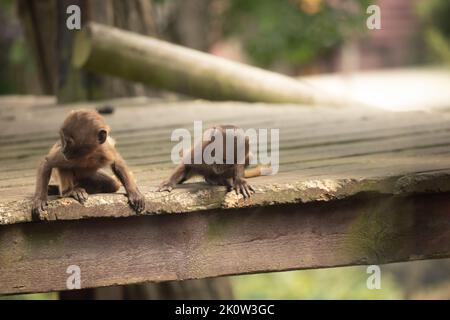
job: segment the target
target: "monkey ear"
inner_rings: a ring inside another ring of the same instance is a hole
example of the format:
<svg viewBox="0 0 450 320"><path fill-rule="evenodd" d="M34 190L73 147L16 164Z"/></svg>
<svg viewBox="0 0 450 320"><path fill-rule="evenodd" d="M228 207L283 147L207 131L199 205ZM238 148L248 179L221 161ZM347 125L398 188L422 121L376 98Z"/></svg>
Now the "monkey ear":
<svg viewBox="0 0 450 320"><path fill-rule="evenodd" d="M100 144L103 144L106 140L108 135L106 130L104 129L100 129L98 133L98 140Z"/></svg>

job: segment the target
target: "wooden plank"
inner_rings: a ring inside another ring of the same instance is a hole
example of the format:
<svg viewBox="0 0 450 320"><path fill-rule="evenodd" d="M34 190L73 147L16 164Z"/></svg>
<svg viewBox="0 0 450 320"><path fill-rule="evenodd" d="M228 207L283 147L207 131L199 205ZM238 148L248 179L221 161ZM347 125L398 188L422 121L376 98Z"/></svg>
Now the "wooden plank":
<svg viewBox="0 0 450 320"><path fill-rule="evenodd" d="M235 103L213 103L202 101L168 102L140 97L102 102L56 106L52 97L0 97L0 275L0 293L19 293L64 290L67 276L67 266L75 264L81 266L82 288L145 282L200 278L234 274L391 262L450 257L450 133L448 108L437 112L390 112L373 109L351 108L334 109L323 107L309 109L291 105L279 105ZM129 208L123 193L91 196L84 207L71 199L52 199L47 223L23 223L30 221L30 198L33 191L36 165L57 137L57 129L70 109L93 108L106 104L116 106L116 113L107 117L120 150L128 161L146 197L148 211L139 217ZM250 181L258 191L251 200L245 201L220 187L212 187L195 180L169 193L155 193L155 187L172 169L168 154L172 145L169 138L173 129L182 127L192 129L193 120L203 120L206 126L217 123L231 123L246 127L280 128L280 173L275 176L254 178Z"/></svg>
<svg viewBox="0 0 450 320"><path fill-rule="evenodd" d="M380 124L377 122L377 128L367 130L367 126L357 129L346 128L346 125L339 126L340 130L333 130L333 132L324 134L319 131L315 130L315 132L308 131L306 132L296 126L290 127L285 124L282 127L282 133L281 148L292 149L305 149L311 147L318 147L322 148L332 146L353 145L357 143L369 142L376 143L382 140L402 139L412 141L422 138L430 137L433 139L437 139L443 136L444 138L450 136L450 125L446 122L433 118L434 122L429 122L419 125L398 126L391 128L385 126L380 128ZM166 129L163 131L148 129L139 131L132 134L114 134L114 136L119 142L123 141L120 145L121 150L129 152L131 156L133 153L142 149L160 154L164 148L170 148L170 140L166 138L170 135L170 130ZM13 160L22 159L27 156L39 155L57 140L57 135L55 132L50 139L44 139L40 138L38 142L26 142L4 145L1 148L4 154L0 156L0 160ZM250 126L259 128L261 124L254 121ZM179 127L191 127L193 123L185 123ZM269 127L274 127L272 123Z"/></svg>
<svg viewBox="0 0 450 320"><path fill-rule="evenodd" d="M142 98L124 99L105 102L56 106L46 97L40 104L35 96L28 105L17 97L4 101L0 97L0 191L2 195L0 202L0 225L30 221L30 197L34 189L35 167L57 137L57 130L62 120L71 109L85 107L92 108L107 103L117 106L115 114L107 116L120 150L130 166L147 197L148 209L147 214L171 213L180 211L189 212L213 208L258 207L280 203L300 203L328 199L344 198L365 191L384 193L396 193L396 183L406 176L417 175L417 180L411 178L412 190L422 190L421 183L431 186L430 192L442 192L448 190L450 183L444 182L450 170L450 159L447 154L450 139L449 114L415 112L395 113L371 109L358 109L350 108L337 110L321 107L310 110L289 105L275 107L265 104L190 102L173 102L169 103ZM170 140L171 130L181 127L192 129L193 120L202 120L209 124L224 122L237 124L247 127L280 128L280 174L272 177L255 178L250 182L259 190L253 199L245 202L231 194L226 195L223 188L212 188L201 183L192 183L171 194L154 192L158 183L167 176L173 166L170 162L169 153L173 144ZM93 217L124 216L135 215L128 209L123 194L91 196L85 208L68 199L50 201L49 219L77 219ZM8 106L21 105L21 113Z"/></svg>
<svg viewBox="0 0 450 320"><path fill-rule="evenodd" d="M83 288L156 281L192 279L225 275L297 269L330 267L365 264L378 264L408 260L450 257L450 194L411 196L376 196L365 194L345 200L295 206L275 206L265 210L252 208L229 211L210 211L181 215L168 215L133 217L122 219L101 219L32 224L17 224L0 227L0 294L66 290L67 268L72 264L81 268L81 284Z"/></svg>
<svg viewBox="0 0 450 320"><path fill-rule="evenodd" d="M74 264L81 266L83 287L209 277L222 275L284 270L450 257L449 197L450 189L449 126L450 114L417 112L393 113L375 110L317 108L308 111L294 106L272 106L261 104L191 102L162 103L136 99L110 102L121 106L107 120L113 128L120 150L128 161L146 197L148 211L139 217L130 209L123 193L91 196L84 206L71 199L51 199L47 217L52 223L23 223L31 220L30 201L34 186L35 166L56 138L58 126L70 108L94 107L98 104L57 106L47 100L33 108L16 98L14 104L23 109L19 112L0 99L0 271L0 293L17 293L60 290L65 289L67 266ZM195 180L168 193L155 192L156 186L173 168L169 158L171 130L181 127L192 129L192 120L202 120L209 124L225 121L247 127L280 128L280 173L275 176L260 177L250 180L258 192L247 202L221 187L212 187Z"/></svg>
<svg viewBox="0 0 450 320"><path fill-rule="evenodd" d="M170 193L155 192L156 184L142 187L142 192L146 198L147 210L144 214L185 213L215 209L227 209L253 207L259 208L278 204L300 204L304 203L328 201L347 198L363 192L370 192L375 194L430 193L450 192L450 172L437 170L426 172L427 166L423 166L424 173L405 174L398 176L381 176L370 178L360 178L353 174L339 175L324 173L320 176L308 177L283 173L273 177L269 176L256 178L251 181L256 191L250 200L246 200L232 192L227 193L224 187L213 187L206 184L193 181L180 186ZM128 205L126 197L122 193L93 195L82 205L73 199L67 198L58 199L54 197L50 197L47 220L76 220L89 218L112 217L131 217L136 215ZM13 194L13 198L4 197L0 204L0 225L5 225L31 221L31 192L17 201L17 194Z"/></svg>

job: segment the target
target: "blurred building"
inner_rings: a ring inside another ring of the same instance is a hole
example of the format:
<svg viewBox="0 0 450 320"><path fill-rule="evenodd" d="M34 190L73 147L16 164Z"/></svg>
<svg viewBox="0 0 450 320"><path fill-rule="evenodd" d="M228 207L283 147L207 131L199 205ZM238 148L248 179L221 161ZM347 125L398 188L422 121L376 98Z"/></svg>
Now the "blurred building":
<svg viewBox="0 0 450 320"><path fill-rule="evenodd" d="M374 2L381 8L381 30L369 30L361 37L348 42L337 52L333 63L335 71L341 71L362 70L403 66L412 64L420 59L421 51L421 38L420 34L421 28L418 16L415 9L417 2L422 0L378 0Z"/></svg>

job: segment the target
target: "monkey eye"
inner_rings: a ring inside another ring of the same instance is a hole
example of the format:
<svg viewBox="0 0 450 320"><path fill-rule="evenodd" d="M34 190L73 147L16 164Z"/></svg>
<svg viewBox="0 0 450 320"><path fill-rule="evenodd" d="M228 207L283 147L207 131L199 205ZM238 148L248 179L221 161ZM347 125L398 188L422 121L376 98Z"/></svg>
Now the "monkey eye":
<svg viewBox="0 0 450 320"><path fill-rule="evenodd" d="M105 142L107 138L108 133L107 132L106 130L102 129L98 132L98 133L97 137L100 143L101 144Z"/></svg>

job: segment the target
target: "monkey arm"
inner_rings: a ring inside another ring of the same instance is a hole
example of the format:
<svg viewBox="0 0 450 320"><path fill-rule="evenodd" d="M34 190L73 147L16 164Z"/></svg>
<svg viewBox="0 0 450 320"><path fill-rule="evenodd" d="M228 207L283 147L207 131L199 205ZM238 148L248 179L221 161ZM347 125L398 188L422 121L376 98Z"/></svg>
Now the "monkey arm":
<svg viewBox="0 0 450 320"><path fill-rule="evenodd" d="M133 178L131 173L122 157L117 152L116 158L111 167L113 172L123 185L127 193L130 204L135 211L139 213L145 210L145 198L140 192Z"/></svg>
<svg viewBox="0 0 450 320"><path fill-rule="evenodd" d="M37 174L36 185L35 192L32 205L32 216L33 220L39 220L42 213L46 211L48 198L47 191L53 167L50 160L46 157L39 166Z"/></svg>
<svg viewBox="0 0 450 320"><path fill-rule="evenodd" d="M61 151L61 144L58 142L53 145L53 146L46 157L42 160L38 168L37 174L35 191L32 204L32 218L35 220L39 220L41 216L46 210L47 206L48 194L48 187L52 172L53 169L63 166L65 162L64 158L60 151Z"/></svg>
<svg viewBox="0 0 450 320"><path fill-rule="evenodd" d="M47 197L47 191L53 167L46 157L41 163L39 166L37 174L36 186L35 193L35 197L37 197L41 199L46 199Z"/></svg>
<svg viewBox="0 0 450 320"><path fill-rule="evenodd" d="M249 198L254 191L254 189L249 185L245 179L245 165L243 164L236 164L234 170L234 178L233 176L234 189L236 193L237 194L241 193L244 197L245 198Z"/></svg>
<svg viewBox="0 0 450 320"><path fill-rule="evenodd" d="M128 194L129 193L139 192L139 191L135 182L134 181L132 176L124 160L119 156L118 156L111 166L113 172L123 185Z"/></svg>
<svg viewBox="0 0 450 320"><path fill-rule="evenodd" d="M189 178L189 171L186 166L182 163L180 163L175 169L171 175L168 179L162 182L158 189L158 191L168 191L170 192L176 184L182 183Z"/></svg>

